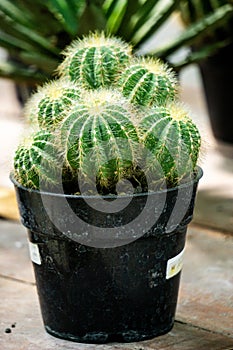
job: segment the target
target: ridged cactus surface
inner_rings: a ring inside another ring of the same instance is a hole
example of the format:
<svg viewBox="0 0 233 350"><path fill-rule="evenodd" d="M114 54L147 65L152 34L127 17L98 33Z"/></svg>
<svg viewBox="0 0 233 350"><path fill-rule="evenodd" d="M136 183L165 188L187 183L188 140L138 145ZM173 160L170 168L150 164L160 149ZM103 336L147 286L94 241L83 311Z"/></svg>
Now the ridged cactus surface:
<svg viewBox="0 0 233 350"><path fill-rule="evenodd" d="M131 56L131 47L119 39L104 36L104 34L99 35L93 34L82 40L75 41L64 51L65 59L58 69L60 76L68 76L72 81L77 82L86 88L96 89L96 88L108 86L114 82L116 77L124 68L128 62Z"/></svg>
<svg viewBox="0 0 233 350"><path fill-rule="evenodd" d="M101 188L111 188L112 190L118 181L126 176L129 168L132 169L137 157L134 152L135 146L139 142L136 127L132 118L133 112L133 108L129 103L119 92L101 89L93 92L84 92L82 96L82 101L69 112L61 124L61 135L63 147L66 151L66 157L67 163L71 169L78 170L80 175L84 177L88 183L92 173L96 177L97 185Z"/></svg>
<svg viewBox="0 0 233 350"><path fill-rule="evenodd" d="M193 175L193 170L196 166L200 145L200 135L196 126L188 116L187 112L183 107L173 103L165 107L155 107L141 119L139 127L141 140L150 153L147 163L149 171L155 171L154 166L158 160L158 162L162 169L164 179L167 181L169 186L173 186L182 180L188 174ZM156 161L153 162L153 155Z"/></svg>
<svg viewBox="0 0 233 350"><path fill-rule="evenodd" d="M106 37L102 34L92 34L81 41L76 41L66 50L64 62L59 67L61 78L45 85L33 95L26 108L26 113L37 125L38 132L32 135L31 140L20 146L16 152L14 162L16 179L23 185L29 188L39 189L41 184L51 190L58 188L62 180L64 193L82 193L83 188L95 189L101 194L117 194L118 182L122 180L128 180L136 192L145 192L151 189L150 182L156 181L156 188L165 183L169 188L191 179L195 172L200 146L200 135L197 128L188 115L187 111L177 102L177 83L174 75L168 67L160 61L152 59L131 57L131 47L116 38Z"/></svg>
<svg viewBox="0 0 233 350"><path fill-rule="evenodd" d="M63 119L64 115L69 108L73 102L78 100L80 95L80 88L76 85L71 82L63 80L58 80L47 84L42 87L38 88L38 90L32 97L28 102L25 110L26 118L32 123L38 123L41 129L52 129L56 128L57 124Z"/></svg>
<svg viewBox="0 0 233 350"><path fill-rule="evenodd" d="M162 63L158 60L152 59L138 59L131 63L131 64L122 74L119 80L118 84L124 96L128 97L130 101L144 106L148 106L156 104L165 104L166 102L175 98L177 91L176 80L174 74L166 65Z"/></svg>
<svg viewBox="0 0 233 350"><path fill-rule="evenodd" d="M18 181L24 186L30 188L39 189L41 184L48 187L55 186L59 178L59 173L61 158L56 148L56 141L54 137L50 132L46 131L40 131L31 136L30 142L29 140L27 144L21 146L20 145L15 154L14 160L15 176Z"/></svg>

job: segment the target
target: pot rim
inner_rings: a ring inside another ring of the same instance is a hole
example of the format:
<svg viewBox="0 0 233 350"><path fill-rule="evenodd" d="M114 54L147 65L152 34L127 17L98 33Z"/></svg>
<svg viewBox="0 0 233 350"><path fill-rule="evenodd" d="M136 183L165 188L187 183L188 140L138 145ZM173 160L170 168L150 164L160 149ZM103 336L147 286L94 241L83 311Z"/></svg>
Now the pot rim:
<svg viewBox="0 0 233 350"><path fill-rule="evenodd" d="M119 195L103 195L99 196L95 195L81 195L67 194L52 192L42 191L28 188L22 185L15 179L13 171L11 172L9 177L10 177L11 182L17 187L29 192L46 195L46 196L61 197L66 197L71 199L78 198L98 199L99 198L110 199L119 197L122 198L140 197L153 195L155 194L167 192L171 192L181 188L185 188L188 187L193 184L198 182L201 178L203 175L203 171L201 167L197 165L196 169L196 173L195 178L191 181L186 182L174 187L169 188L161 190L142 193L129 194Z"/></svg>

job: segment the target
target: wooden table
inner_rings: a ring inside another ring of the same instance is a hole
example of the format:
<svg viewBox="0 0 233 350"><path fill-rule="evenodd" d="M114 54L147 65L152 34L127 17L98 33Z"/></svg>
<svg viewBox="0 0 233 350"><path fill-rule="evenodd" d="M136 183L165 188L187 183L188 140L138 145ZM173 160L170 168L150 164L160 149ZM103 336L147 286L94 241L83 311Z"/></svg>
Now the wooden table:
<svg viewBox="0 0 233 350"><path fill-rule="evenodd" d="M151 340L138 343L95 345L81 344L58 339L47 334L44 330L41 318L33 273L28 251L26 230L19 223L2 220L0 224L0 350L79 350L84 349L111 350L115 349L148 350L229 350L233 348L233 236L211 231L198 226L191 226L188 233L188 238L186 246L185 261L183 270L175 325L172 331L166 335L155 338Z"/></svg>

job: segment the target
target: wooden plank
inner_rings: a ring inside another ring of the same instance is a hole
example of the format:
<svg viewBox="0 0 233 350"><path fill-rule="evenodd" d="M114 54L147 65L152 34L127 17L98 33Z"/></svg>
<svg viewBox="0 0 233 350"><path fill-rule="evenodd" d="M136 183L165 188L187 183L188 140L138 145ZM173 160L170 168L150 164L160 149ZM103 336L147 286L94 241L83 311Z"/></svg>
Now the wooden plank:
<svg viewBox="0 0 233 350"><path fill-rule="evenodd" d="M233 348L233 338L201 329L193 326L176 322L172 331L166 335L162 336L143 342L127 344L115 344L99 345L79 344L55 338L47 334L44 330L41 319L37 296L35 287L28 284L7 280L0 277L0 298L1 302L0 315L0 339L1 349L8 350L21 350L25 349L42 350L50 350L54 349L59 350L95 350L114 350L118 349L127 350L182 350L224 350ZM10 329L11 333L5 333L6 328ZM15 324L14 328L11 327Z"/></svg>
<svg viewBox="0 0 233 350"><path fill-rule="evenodd" d="M26 229L20 224L16 222L12 222L5 220L0 220L0 275L10 277L29 282L34 283L34 276L31 262L30 262L28 246Z"/></svg>
<svg viewBox="0 0 233 350"><path fill-rule="evenodd" d="M8 219L15 220L19 221L19 215L18 208L16 200L16 197L14 189L4 188L5 187L0 187L0 217L2 217Z"/></svg>
<svg viewBox="0 0 233 350"><path fill-rule="evenodd" d="M233 233L233 176L232 178L233 170L233 146L225 146L220 149L219 145L216 141L209 145L205 144L206 148L204 152L204 161L201 165L204 172L203 177L200 181L199 186L199 190L197 196L194 214L194 218L193 222L217 230ZM206 143L204 139L202 143ZM208 142L211 139L207 138Z"/></svg>
<svg viewBox="0 0 233 350"><path fill-rule="evenodd" d="M194 215L194 222L198 224L203 225L207 227L231 233L233 234L233 197L229 196L229 189L233 188L233 181L232 184L229 184L229 187L225 186L224 188L213 188L200 190L198 193L196 203Z"/></svg>
<svg viewBox="0 0 233 350"><path fill-rule="evenodd" d="M233 281L232 277L233 265L232 253L233 249L233 238L198 227L191 226L188 234L186 248L185 259L181 282L178 306L176 315L179 320L228 335L233 333L233 311L232 307L233 303ZM0 275L13 278L31 283L34 283L34 276L31 262L29 256L26 231L22 225L2 220L0 224Z"/></svg>
<svg viewBox="0 0 233 350"><path fill-rule="evenodd" d="M191 226L189 230L186 248L184 265L182 274L178 306L176 315L179 320L218 332L233 335L233 258L233 239L232 237L207 230L197 226Z"/></svg>

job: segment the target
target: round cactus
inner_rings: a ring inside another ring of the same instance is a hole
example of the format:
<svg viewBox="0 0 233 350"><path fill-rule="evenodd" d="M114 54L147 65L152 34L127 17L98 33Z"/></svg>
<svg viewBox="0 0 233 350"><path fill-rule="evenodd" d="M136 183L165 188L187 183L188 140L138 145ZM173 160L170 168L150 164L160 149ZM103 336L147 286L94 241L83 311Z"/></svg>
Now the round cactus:
<svg viewBox="0 0 233 350"><path fill-rule="evenodd" d="M131 102L141 105L146 106L157 104L164 104L168 101L174 99L177 93L177 89L175 76L173 72L166 65L159 61L151 58L147 59L143 58L140 58L133 61L129 67L121 74L118 84L124 96L129 98Z"/></svg>
<svg viewBox="0 0 233 350"><path fill-rule="evenodd" d="M82 96L82 101L69 111L67 117L62 121L61 130L62 145L66 150L66 160L71 169L78 170L80 176L84 176L87 182L90 180L97 181L97 186L104 191L113 193L116 183L127 175L129 169L133 168L135 157L134 148L138 141L138 137L135 125L134 126L132 107L118 91L101 89L90 92L84 92Z"/></svg>
<svg viewBox="0 0 233 350"><path fill-rule="evenodd" d="M75 41L65 50L64 54L66 58L65 59L58 69L58 73L62 76L69 77L72 81L80 83L83 87L88 88L96 89L96 88L108 86L114 82L117 74L123 69L128 62L131 56L131 47L119 39L110 37L107 37L103 34L92 34L88 37L86 37L82 40Z"/></svg>
<svg viewBox="0 0 233 350"><path fill-rule="evenodd" d="M29 141L23 145L18 148L15 154L14 160L15 176L18 181L24 186L28 188L39 189L41 184L50 188L56 185L56 184L59 179L59 173L61 165L61 157L57 151L55 144L55 138L50 132L46 131L39 131L33 135Z"/></svg>
<svg viewBox="0 0 233 350"><path fill-rule="evenodd" d="M155 166L157 161L160 165L163 172L163 178L166 180L169 187L177 185L183 178L193 174L196 166L201 142L199 132L193 121L189 118L186 110L180 105L176 103L172 103L166 107L158 106L144 113L139 126L141 143L149 150L150 154L147 161L147 169L151 173L156 172ZM155 156L155 160L151 159Z"/></svg>
<svg viewBox="0 0 233 350"><path fill-rule="evenodd" d="M65 51L65 59L59 68L61 79L52 82L39 89L27 104L26 114L38 123L39 131L33 135L29 145L20 146L16 153L14 162L16 179L24 186L37 189L42 184L53 190L62 182L65 193L93 193L93 189L102 194L117 194L119 181L127 179L131 182L135 192L152 191L151 181L157 186L164 183L171 188L194 174L200 147L200 136L197 128L188 115L187 111L175 101L177 89L175 76L167 66L155 59L131 58L131 48L119 39L104 36L104 34L92 34L82 40L76 41Z"/></svg>
<svg viewBox="0 0 233 350"><path fill-rule="evenodd" d="M47 84L42 87L38 88L38 90L29 100L25 108L25 115L28 120L32 123L38 123L41 129L54 129L63 118L66 111L71 105L75 101L79 99L80 92L80 88L76 85L71 82L61 79Z"/></svg>

